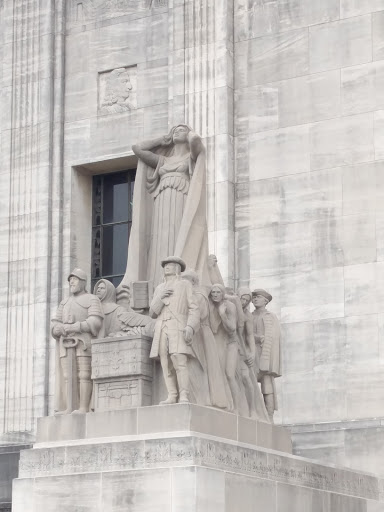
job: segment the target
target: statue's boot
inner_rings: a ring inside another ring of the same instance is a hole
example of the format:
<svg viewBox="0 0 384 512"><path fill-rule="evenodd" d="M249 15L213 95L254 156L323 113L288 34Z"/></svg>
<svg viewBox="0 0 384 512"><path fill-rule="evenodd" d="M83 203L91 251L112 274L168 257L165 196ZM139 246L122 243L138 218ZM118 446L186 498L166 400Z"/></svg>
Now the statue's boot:
<svg viewBox="0 0 384 512"><path fill-rule="evenodd" d="M180 403L190 403L189 397L189 393L185 390L180 393L179 402Z"/></svg>
<svg viewBox="0 0 384 512"><path fill-rule="evenodd" d="M175 369L179 394L179 403L189 403L189 373L187 365L187 355L183 354L172 354L171 357L174 369Z"/></svg>
<svg viewBox="0 0 384 512"><path fill-rule="evenodd" d="M78 410L73 411L73 414L78 414L87 413L89 410L89 406L91 398L92 392L92 382L86 381L80 381L80 406Z"/></svg>
<svg viewBox="0 0 384 512"><path fill-rule="evenodd" d="M177 403L177 395L168 395L168 398L165 400L160 402L160 405L164 405L173 404Z"/></svg>
<svg viewBox="0 0 384 512"><path fill-rule="evenodd" d="M167 376L165 374L164 377L166 386L168 394L168 396L166 400L160 402L160 405L174 404L177 403L178 390L177 389L177 380L175 374L170 372Z"/></svg>
<svg viewBox="0 0 384 512"><path fill-rule="evenodd" d="M55 410L54 415L57 416L69 414L72 412L70 409L65 409L67 410L56 411Z"/></svg>
<svg viewBox="0 0 384 512"><path fill-rule="evenodd" d="M273 419L275 407L274 395L272 394L266 394L265 396L264 394L264 399L266 408L271 424L275 423L274 422Z"/></svg>
<svg viewBox="0 0 384 512"><path fill-rule="evenodd" d="M189 397L189 374L188 370L186 366L181 365L176 372L177 372L177 378L179 390L179 403L188 403L190 402Z"/></svg>

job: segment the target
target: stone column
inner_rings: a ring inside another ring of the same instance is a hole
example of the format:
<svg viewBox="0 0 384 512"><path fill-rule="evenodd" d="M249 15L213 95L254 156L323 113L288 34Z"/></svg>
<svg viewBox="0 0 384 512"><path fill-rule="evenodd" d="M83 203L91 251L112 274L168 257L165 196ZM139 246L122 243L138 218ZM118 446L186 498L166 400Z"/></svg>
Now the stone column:
<svg viewBox="0 0 384 512"><path fill-rule="evenodd" d="M63 19L64 1L42 2L38 0L9 0L0 4L0 66L1 117L0 121L1 161L0 167L2 190L0 209L0 281L1 285L0 304L0 376L0 437L6 439L9 432L29 433L33 431L35 418L48 413L49 348L50 343L49 322L51 305L57 306L61 289L59 266L61 249L59 240L61 201L63 65Z"/></svg>
<svg viewBox="0 0 384 512"><path fill-rule="evenodd" d="M233 0L217 0L213 2L206 0L169 0L169 125L185 122L204 138L207 149L208 217L209 242L210 251L217 255L221 272L226 283L232 286L234 277L234 173L233 150Z"/></svg>

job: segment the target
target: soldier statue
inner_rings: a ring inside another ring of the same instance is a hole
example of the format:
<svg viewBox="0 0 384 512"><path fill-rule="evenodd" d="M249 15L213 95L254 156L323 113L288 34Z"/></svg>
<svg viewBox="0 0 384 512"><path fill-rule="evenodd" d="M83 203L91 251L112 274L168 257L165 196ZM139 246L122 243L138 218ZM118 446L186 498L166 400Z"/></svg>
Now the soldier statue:
<svg viewBox="0 0 384 512"><path fill-rule="evenodd" d="M56 414L83 413L88 413L92 394L91 367L91 340L97 337L102 326L104 316L99 298L86 291L86 275L83 270L76 268L68 277L70 292L70 296L61 302L57 311L56 316L52 321L52 335L57 340L56 357Z"/></svg>

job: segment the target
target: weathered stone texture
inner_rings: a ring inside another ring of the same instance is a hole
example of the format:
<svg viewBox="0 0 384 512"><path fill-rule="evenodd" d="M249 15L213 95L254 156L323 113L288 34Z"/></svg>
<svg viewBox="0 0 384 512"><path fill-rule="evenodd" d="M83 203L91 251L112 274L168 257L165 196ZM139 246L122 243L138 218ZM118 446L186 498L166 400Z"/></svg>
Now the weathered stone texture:
<svg viewBox="0 0 384 512"><path fill-rule="evenodd" d="M384 400L381 314L384 304L381 290L384 229L382 187L384 145L383 96L384 57L382 36L384 5L383 1L333 0L323 2L238 0L235 12L235 111L234 116L236 184L235 205L236 273L240 284L267 288L275 296L271 306L282 321L283 376L279 383L280 403L280 422L292 424L346 421L346 434L349 420L382 417ZM312 446L318 457L327 457L333 434L322 431L322 438L316 438L324 448ZM335 457L334 461L357 466L363 464L361 452L354 458ZM300 443L305 439L298 437L294 448L300 453ZM371 466L379 470L379 456Z"/></svg>
<svg viewBox="0 0 384 512"><path fill-rule="evenodd" d="M0 426L4 432L33 432L36 418L52 411L54 353L47 322L62 297L64 276L76 265L90 270L91 173L135 167L129 147L138 140L161 135L177 122L187 122L201 134L207 147L208 219L210 251L216 254L226 283L268 288L275 297L271 306L283 323L284 376L278 385L280 404L278 421L285 423L338 421L383 416L383 297L382 286L384 251L383 175L384 143L384 4L382 0L223 0L198 2L193 0L75 1L64 2L0 1L0 171L2 194L0 205L0 346ZM100 78L117 69L135 69L136 97L131 107L100 113Z"/></svg>
<svg viewBox="0 0 384 512"><path fill-rule="evenodd" d="M374 476L316 463L309 460L228 440L215 436L207 436L194 432L180 432L176 434L148 434L145 439L109 438L82 443L78 441L53 445L37 444L34 449L22 452L19 479L14 481L14 510L28 512L38 506L48 510L70 510L81 505L84 510L123 510L128 506L131 510L208 511L214 510L234 512L241 508L249 512L254 509L256 502L265 512L298 511L363 512L383 510L380 480ZM177 415L183 424L184 410L179 406L173 408ZM150 408L155 415L162 408ZM29 494L29 500L25 500L25 493Z"/></svg>

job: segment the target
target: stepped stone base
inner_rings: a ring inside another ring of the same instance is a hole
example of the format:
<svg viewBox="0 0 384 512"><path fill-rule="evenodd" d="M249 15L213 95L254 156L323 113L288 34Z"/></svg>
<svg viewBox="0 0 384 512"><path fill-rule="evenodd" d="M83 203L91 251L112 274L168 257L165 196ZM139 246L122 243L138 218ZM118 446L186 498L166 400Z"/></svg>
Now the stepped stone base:
<svg viewBox="0 0 384 512"><path fill-rule="evenodd" d="M301 425L290 426L294 453L300 456L318 460L322 462L346 466L361 471L374 473L384 477L384 418L372 419Z"/></svg>
<svg viewBox="0 0 384 512"><path fill-rule="evenodd" d="M199 406L192 404L173 404L175 405L140 407L117 411L48 417L38 418L37 433L37 443L56 441L99 438L115 436L136 436L152 434L175 432L196 432L234 441L238 441L285 452L292 453L292 449L290 432L285 428L241 417L234 414L212 408Z"/></svg>
<svg viewBox="0 0 384 512"><path fill-rule="evenodd" d="M223 412L191 405L173 405L173 406L141 408L109 414L109 428L115 432L111 437L89 437L94 434L92 419L97 414L56 418L44 418L39 421L39 441L32 449L21 452L18 480L14 480L13 497L13 512L65 512L120 512L128 510L132 512L253 512L257 510L268 512L384 512L384 483L375 476L313 462L287 453L257 446L258 439L266 439L277 440L289 452L290 444L283 444L290 437L282 428L247 420ZM53 422L59 428L56 433L67 432L71 425L71 417L76 425L72 440L55 440ZM132 423L122 421L124 412L132 415ZM104 433L107 427L100 422L98 434Z"/></svg>

